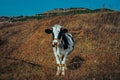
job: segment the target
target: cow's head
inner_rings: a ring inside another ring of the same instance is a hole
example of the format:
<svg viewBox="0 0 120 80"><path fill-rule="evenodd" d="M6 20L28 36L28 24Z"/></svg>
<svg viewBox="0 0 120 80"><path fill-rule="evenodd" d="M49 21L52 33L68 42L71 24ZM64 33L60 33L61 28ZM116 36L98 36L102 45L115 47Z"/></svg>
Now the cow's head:
<svg viewBox="0 0 120 80"><path fill-rule="evenodd" d="M48 34L52 34L53 38L52 46L54 47L59 45L61 41L62 35L63 35L69 31L67 29L63 29L62 26L58 25L54 25L51 29L45 29L45 32Z"/></svg>

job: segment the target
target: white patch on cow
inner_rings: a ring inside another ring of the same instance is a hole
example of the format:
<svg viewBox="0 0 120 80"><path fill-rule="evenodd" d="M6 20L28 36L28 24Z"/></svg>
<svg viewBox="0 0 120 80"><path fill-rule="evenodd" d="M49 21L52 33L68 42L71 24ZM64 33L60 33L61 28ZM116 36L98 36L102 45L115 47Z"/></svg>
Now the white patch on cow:
<svg viewBox="0 0 120 80"><path fill-rule="evenodd" d="M63 28L59 25L55 25L54 27L53 25L53 30L54 38L57 39L59 33L61 28Z"/></svg>
<svg viewBox="0 0 120 80"><path fill-rule="evenodd" d="M56 24L56 25L52 27L53 31L54 39L53 40L53 44L52 42L53 46L55 43L59 44L60 42L58 40L58 36L60 31L62 27L62 26Z"/></svg>

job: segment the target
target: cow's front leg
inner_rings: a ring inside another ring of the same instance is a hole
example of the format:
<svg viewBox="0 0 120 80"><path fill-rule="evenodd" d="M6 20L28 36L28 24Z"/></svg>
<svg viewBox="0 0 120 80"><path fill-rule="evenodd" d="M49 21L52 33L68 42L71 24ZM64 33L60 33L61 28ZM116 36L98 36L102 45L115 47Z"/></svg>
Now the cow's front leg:
<svg viewBox="0 0 120 80"><path fill-rule="evenodd" d="M57 65L57 70L56 75L60 75L61 71L61 63L58 56L55 56Z"/></svg>
<svg viewBox="0 0 120 80"><path fill-rule="evenodd" d="M57 76L60 75L61 72L60 67L61 69L60 64L57 65L57 70L56 74Z"/></svg>
<svg viewBox="0 0 120 80"><path fill-rule="evenodd" d="M61 70L60 72L61 68L60 63L61 63L58 55L59 51L60 50L56 47L53 47L53 49L56 61L57 65L57 70L56 75L60 75L60 74Z"/></svg>
<svg viewBox="0 0 120 80"><path fill-rule="evenodd" d="M62 64L61 67L61 75L63 75L64 77L65 73L65 64Z"/></svg>
<svg viewBox="0 0 120 80"><path fill-rule="evenodd" d="M66 59L67 55L68 54L64 55L62 62L62 73L61 73L64 77L65 73L65 69L67 69L66 63Z"/></svg>

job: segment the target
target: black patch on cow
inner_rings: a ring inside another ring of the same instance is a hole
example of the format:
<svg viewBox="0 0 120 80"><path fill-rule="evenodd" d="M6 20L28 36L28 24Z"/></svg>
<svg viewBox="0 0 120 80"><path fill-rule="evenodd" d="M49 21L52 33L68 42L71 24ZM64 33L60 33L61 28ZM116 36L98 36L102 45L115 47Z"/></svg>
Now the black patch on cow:
<svg viewBox="0 0 120 80"><path fill-rule="evenodd" d="M54 33L52 31L52 38L54 41Z"/></svg>
<svg viewBox="0 0 120 80"><path fill-rule="evenodd" d="M65 34L63 34L62 37L62 45L64 49L67 49L69 44L67 38Z"/></svg>
<svg viewBox="0 0 120 80"><path fill-rule="evenodd" d="M58 35L58 39L61 39L62 35L62 29L61 27L59 34Z"/></svg>
<svg viewBox="0 0 120 80"><path fill-rule="evenodd" d="M73 43L73 47L74 49L75 42L72 36L68 34L67 34L72 40L74 44Z"/></svg>

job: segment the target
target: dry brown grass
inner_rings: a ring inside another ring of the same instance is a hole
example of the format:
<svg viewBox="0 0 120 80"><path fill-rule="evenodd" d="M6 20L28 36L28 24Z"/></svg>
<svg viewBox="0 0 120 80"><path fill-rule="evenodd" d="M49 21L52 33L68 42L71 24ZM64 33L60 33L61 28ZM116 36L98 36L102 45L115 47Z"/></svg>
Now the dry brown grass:
<svg viewBox="0 0 120 80"><path fill-rule="evenodd" d="M18 22L12 23L11 27L2 25L4 26L0 29L0 58L1 56L0 63L1 67L0 68L0 79L10 80L63 80L91 80L94 78L97 80L119 80L120 68L119 64L120 62L120 13L114 12L116 13L104 13L84 14L76 15L60 16L38 20L33 20L22 22ZM70 69L67 70L66 75L65 77L55 76L56 69L56 65L51 45L50 46L51 40L51 36L44 33L45 28L50 28L50 27L55 24L59 24L63 26L68 29L70 33L72 33L75 40L75 48L73 52L69 55L68 59L67 64L70 65L70 61L76 56L78 56L84 59L84 60L79 68L74 70Z"/></svg>

